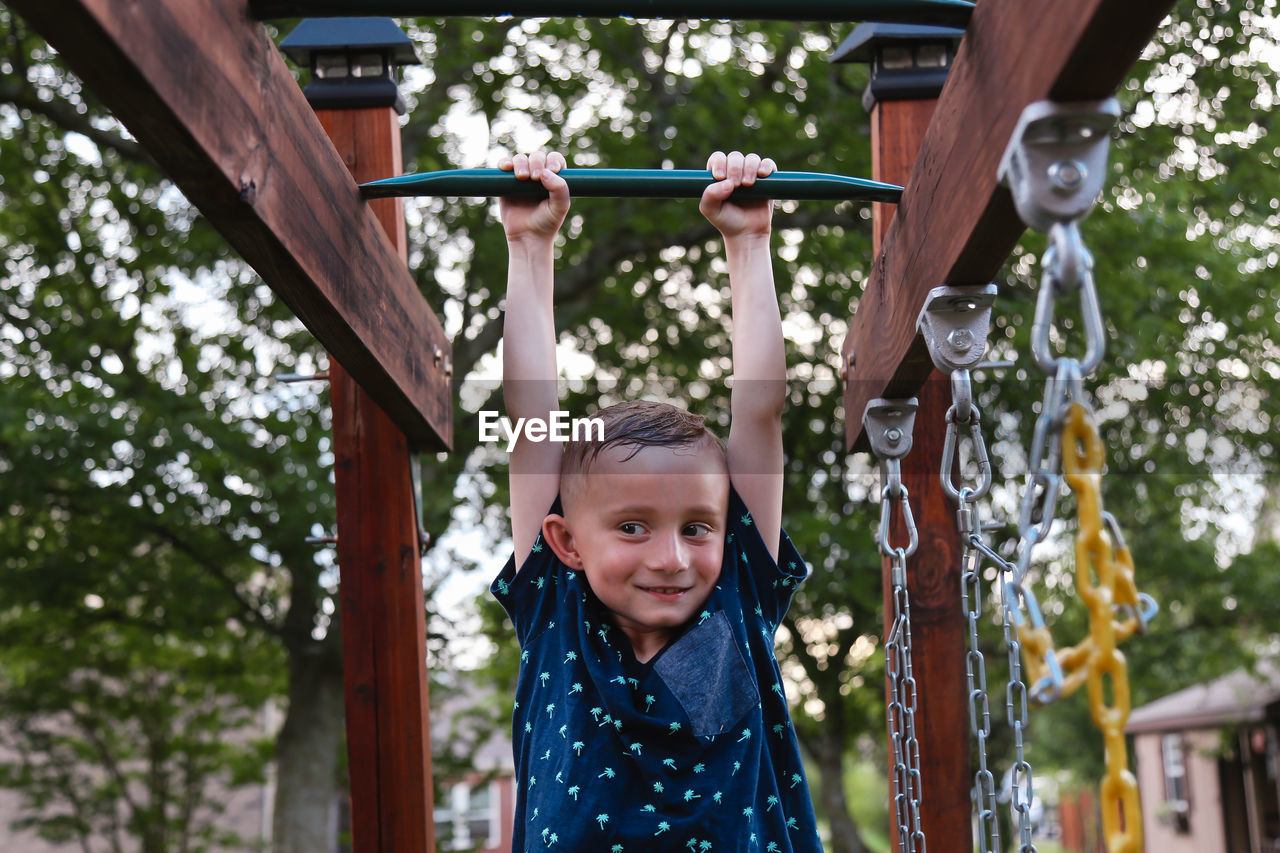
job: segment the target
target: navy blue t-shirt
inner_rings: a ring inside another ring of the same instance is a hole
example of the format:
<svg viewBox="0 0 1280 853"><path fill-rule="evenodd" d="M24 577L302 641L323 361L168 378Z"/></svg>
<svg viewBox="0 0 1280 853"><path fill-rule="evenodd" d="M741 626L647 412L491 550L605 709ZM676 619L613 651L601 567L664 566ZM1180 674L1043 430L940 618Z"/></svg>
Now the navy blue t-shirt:
<svg viewBox="0 0 1280 853"><path fill-rule="evenodd" d="M563 564L540 535L519 573L512 557L490 588L512 619L521 648L521 665L513 718L513 741L518 788L513 845L515 851L569 851L573 853L641 853L658 850L733 851L772 853L821 851L812 804L774 652L775 631L807 569L784 531L775 563L740 497L732 487L721 577L701 612L649 662L637 662L628 638L614 625L582 575Z"/></svg>

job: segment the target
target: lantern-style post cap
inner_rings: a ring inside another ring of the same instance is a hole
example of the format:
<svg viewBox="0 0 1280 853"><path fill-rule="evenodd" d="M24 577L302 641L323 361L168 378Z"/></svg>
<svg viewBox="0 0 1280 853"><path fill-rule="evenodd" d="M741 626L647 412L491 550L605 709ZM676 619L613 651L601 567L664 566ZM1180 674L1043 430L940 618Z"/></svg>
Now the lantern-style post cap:
<svg viewBox="0 0 1280 853"><path fill-rule="evenodd" d="M405 109L393 73L395 67L420 62L413 42L391 18L374 17L306 18L280 43L280 49L296 63L310 69L313 78L303 91L313 109L341 109L392 106L402 114Z"/></svg>
<svg viewBox="0 0 1280 853"><path fill-rule="evenodd" d="M905 100L935 98L941 91L965 30L941 26L875 23L859 24L831 56L830 62L866 62L871 64L871 81L862 98L864 106L869 110L879 101Z"/></svg>

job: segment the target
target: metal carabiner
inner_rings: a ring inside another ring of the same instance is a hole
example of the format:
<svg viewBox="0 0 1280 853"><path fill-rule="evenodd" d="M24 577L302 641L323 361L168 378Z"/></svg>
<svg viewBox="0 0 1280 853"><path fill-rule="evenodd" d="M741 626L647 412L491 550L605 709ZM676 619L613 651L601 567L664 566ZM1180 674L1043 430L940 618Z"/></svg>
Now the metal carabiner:
<svg viewBox="0 0 1280 853"><path fill-rule="evenodd" d="M1105 349L1105 334L1092 269L1092 257L1084 247L1077 222L1054 223L1050 231L1050 245L1044 256L1044 268L1031 333L1032 354L1037 364L1045 373L1054 374L1063 358L1053 356L1050 340L1056 299L1059 294L1078 290L1082 321L1085 333L1086 349L1084 357L1078 360L1082 374L1090 374L1101 362Z"/></svg>
<svg viewBox="0 0 1280 853"><path fill-rule="evenodd" d="M900 554L903 558L911 556L918 549L918 533L908 499L908 491L905 485L899 484L899 494L895 496L890 491L890 486L885 486L882 492L880 525L877 538L881 554L886 557L894 557ZM889 542L892 508L895 498L899 503L908 535L908 544L905 548L892 546Z"/></svg>
<svg viewBox="0 0 1280 853"><path fill-rule="evenodd" d="M971 405L967 422L970 442L973 446L973 451L979 470L979 483L976 489L967 489L966 502L978 501L987 494L992 484L992 471L988 452L981 432L980 413L977 407ZM952 405L946 414L947 428L945 433L940 470L940 478L944 491L952 500L961 501L961 488L956 486L952 479L959 440L959 425L964 422L959 417L956 406Z"/></svg>

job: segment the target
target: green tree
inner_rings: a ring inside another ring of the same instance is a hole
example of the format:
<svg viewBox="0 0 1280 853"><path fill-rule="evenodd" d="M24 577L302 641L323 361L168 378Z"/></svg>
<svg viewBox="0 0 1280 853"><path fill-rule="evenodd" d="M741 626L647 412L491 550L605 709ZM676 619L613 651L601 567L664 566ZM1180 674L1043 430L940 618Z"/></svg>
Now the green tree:
<svg viewBox="0 0 1280 853"><path fill-rule="evenodd" d="M332 516L322 399L270 384L264 373L317 364L312 342L162 179L74 78L4 11L0 119L4 327L0 337L0 537L7 545L3 596L15 627L34 609L123 627L143 613L182 645L233 639L273 662L225 682L219 693L248 708L256 675L271 674L288 700L289 718L278 742L281 849L315 849L302 824L332 799L332 768L341 733L341 678L330 616L334 572L301 539ZM1136 703L1231 665L1274 628L1265 612L1273 547L1231 534L1224 520L1258 502L1242 475L1269 487L1274 468L1275 298L1267 280L1275 264L1276 148L1268 137L1277 78L1265 55L1276 44L1266 6L1182 3L1121 94L1126 110L1109 188L1084 233L1094 254L1111 350L1096 380L1111 472L1105 495L1139 557L1139 580L1167 609L1148 635L1128 643ZM425 60L404 132L407 167L417 170L491 164L497 149L557 146L577 165L698 167L713 147L760 150L785 168L868 174L868 117L858 101L867 71L825 62L846 26L518 19L411 23ZM861 737L882 738L879 569L873 544L875 479L865 460L845 456L837 374L838 346L871 265L868 210L858 205L784 204L776 216L777 275L794 379L788 415L787 529L815 568L786 623L795 719L836 852L863 848L844 796L842 760ZM576 200L558 264L556 321L564 343L592 358L564 400L577 413L617 397L653 396L683 402L723 425L727 417L727 285L714 232L687 202ZM493 353L500 337L506 254L490 202L430 199L411 206L411 263L424 293L453 334L456 375L465 377L453 456L427 461L426 482L457 484L424 494L424 520L436 543L452 525L481 525L502 540L506 486L501 453L478 446L474 410L497 406ZM985 377L980 399L1002 482L1000 510L1014 513L1039 382L1019 372ZM1000 280L995 358L1024 354L1041 240L1029 236ZM1079 637L1084 619L1057 558L1036 569L1057 634ZM174 290L190 280L216 290L229 306L225 328L212 336L184 317ZM1079 701L1045 711L1035 730L1083 732ZM86 515L118 544L69 546L46 532L76 535ZM1043 738L1032 760L1075 762L1087 751ZM488 125L477 151L457 118L470 115ZM1062 333L1073 344L1077 318L1064 306ZM513 658L509 633L494 662L508 669ZM150 574L159 553L172 564L169 576Z"/></svg>
<svg viewBox="0 0 1280 853"><path fill-rule="evenodd" d="M314 343L179 195L77 79L65 72L49 49L7 10L0 9L0 56L5 102L0 108L0 251L4 257L0 285L0 579L0 703L23 738L23 762L5 777L28 793L34 827L66 838L134 836L147 850L190 848L207 834L214 781L235 786L264 771L261 749L220 747L220 735L245 725L272 695L290 699L276 758L282 780L301 759L321 763L317 779L281 797L331 808L335 748L343 719L337 632L325 632L334 572L303 539L332 514L331 488L323 464L327 416L313 392L274 384L268 373L315 365ZM80 778L66 763L69 755L97 769Z"/></svg>

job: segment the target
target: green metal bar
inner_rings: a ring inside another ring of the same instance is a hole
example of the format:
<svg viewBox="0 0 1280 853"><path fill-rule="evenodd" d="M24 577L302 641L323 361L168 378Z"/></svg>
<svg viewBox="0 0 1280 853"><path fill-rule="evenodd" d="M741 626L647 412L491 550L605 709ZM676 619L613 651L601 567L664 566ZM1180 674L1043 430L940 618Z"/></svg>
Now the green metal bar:
<svg viewBox="0 0 1280 853"><path fill-rule="evenodd" d="M546 197L546 191L538 181L517 179L512 172L496 169L466 169L404 175L361 184L364 198L419 196L482 197L505 196ZM568 168L559 173L568 183L571 195L579 197L632 198L699 198L707 186L715 181L707 170L598 169ZM739 187L732 196L736 199L853 200L897 203L903 187L870 180L824 173L779 171L749 186Z"/></svg>
<svg viewBox="0 0 1280 853"><path fill-rule="evenodd" d="M463 3L458 0L250 0L251 12L258 18L350 16L465 17L625 17L647 19L785 20L789 21L910 23L965 27L975 4L966 0L772 0L590 0L472 0Z"/></svg>

